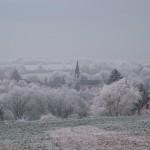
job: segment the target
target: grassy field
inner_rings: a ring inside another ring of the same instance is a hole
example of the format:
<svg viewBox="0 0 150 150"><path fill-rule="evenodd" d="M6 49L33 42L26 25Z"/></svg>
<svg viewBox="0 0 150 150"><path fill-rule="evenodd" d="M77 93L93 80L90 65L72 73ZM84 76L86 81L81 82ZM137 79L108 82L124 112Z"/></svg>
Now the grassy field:
<svg viewBox="0 0 150 150"><path fill-rule="evenodd" d="M131 116L129 117L108 117L92 118L88 118L76 120L71 120L48 122L42 122L38 121L30 122L10 122L0 123L0 150L81 150L131 150L150 150L150 116Z"/></svg>

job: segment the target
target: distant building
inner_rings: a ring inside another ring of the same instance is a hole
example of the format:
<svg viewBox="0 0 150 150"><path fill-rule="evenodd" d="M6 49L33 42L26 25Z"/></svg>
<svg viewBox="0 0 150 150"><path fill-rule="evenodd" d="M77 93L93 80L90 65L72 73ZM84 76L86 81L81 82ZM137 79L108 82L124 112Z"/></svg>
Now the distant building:
<svg viewBox="0 0 150 150"><path fill-rule="evenodd" d="M80 82L80 73L79 69L78 60L77 62L75 72L75 82Z"/></svg>
<svg viewBox="0 0 150 150"><path fill-rule="evenodd" d="M102 86L102 85L101 81L97 80L94 80L82 79L80 73L78 61L77 62L75 72L74 85L75 89L79 90L82 89L90 88L94 87L98 87Z"/></svg>
<svg viewBox="0 0 150 150"><path fill-rule="evenodd" d="M139 109L139 114L142 115L150 115L150 100L146 103L144 103L146 104L142 106L144 107L141 107L140 111Z"/></svg>

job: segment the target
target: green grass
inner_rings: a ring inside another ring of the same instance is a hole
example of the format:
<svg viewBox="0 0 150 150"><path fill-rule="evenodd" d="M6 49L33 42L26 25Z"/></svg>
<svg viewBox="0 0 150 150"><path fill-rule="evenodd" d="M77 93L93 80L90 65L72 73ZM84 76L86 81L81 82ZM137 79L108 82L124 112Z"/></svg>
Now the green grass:
<svg viewBox="0 0 150 150"><path fill-rule="evenodd" d="M92 118L88 118L76 120L69 120L54 122L47 122L43 123L39 121L27 122L12 122L5 124L0 123L0 150L1 150L5 148L5 150L9 149L14 150L20 150L24 149L24 150L28 149L32 150L33 149L37 149L41 150L42 149L46 150L61 149L59 146L55 145L52 143L52 139L46 132L46 131L61 128L68 127L73 126L71 127L77 126L84 125L82 126L89 125L96 126L101 129L103 129L109 131L115 131L119 132L124 131L131 132L134 134L138 133L142 133L146 134L150 137L150 116L130 116L128 117L108 117Z"/></svg>

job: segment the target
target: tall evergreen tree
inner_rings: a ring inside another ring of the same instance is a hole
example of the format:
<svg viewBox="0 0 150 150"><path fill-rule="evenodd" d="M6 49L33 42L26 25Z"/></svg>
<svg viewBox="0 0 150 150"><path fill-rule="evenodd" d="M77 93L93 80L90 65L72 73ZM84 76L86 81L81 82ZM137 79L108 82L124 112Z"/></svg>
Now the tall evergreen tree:
<svg viewBox="0 0 150 150"><path fill-rule="evenodd" d="M108 84L110 84L119 80L123 78L122 77L120 73L117 69L114 69L111 73L110 78L109 76Z"/></svg>
<svg viewBox="0 0 150 150"><path fill-rule="evenodd" d="M141 100L140 98L137 103L135 105L135 110L139 111L139 109L145 105L148 101L149 100L148 97L148 93L145 88L143 84L139 84L138 89L141 96Z"/></svg>
<svg viewBox="0 0 150 150"><path fill-rule="evenodd" d="M21 77L17 70L15 69L12 73L11 79L14 80L18 81L21 80Z"/></svg>

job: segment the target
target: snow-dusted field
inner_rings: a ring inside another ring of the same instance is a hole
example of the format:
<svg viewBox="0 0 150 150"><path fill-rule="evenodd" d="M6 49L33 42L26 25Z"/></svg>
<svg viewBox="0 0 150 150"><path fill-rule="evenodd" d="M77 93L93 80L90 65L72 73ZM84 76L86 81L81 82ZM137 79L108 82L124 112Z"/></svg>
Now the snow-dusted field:
<svg viewBox="0 0 150 150"><path fill-rule="evenodd" d="M135 135L128 132L107 131L94 126L80 126L76 127L72 127L57 129L53 131L49 131L50 136L53 138L53 142L54 144L59 146L63 149L66 150L70 149L74 150L87 149L91 150L103 149L107 148L108 149L120 150L125 149L145 149L149 147L150 143L150 137L149 137L144 134L135 134Z"/></svg>
<svg viewBox="0 0 150 150"><path fill-rule="evenodd" d="M0 123L0 150L150 150L150 116L132 116L130 117L117 117L119 118L111 117L102 117L98 119L94 119L87 118L79 120L56 121L50 122L42 122L38 121L34 122L10 122Z"/></svg>

